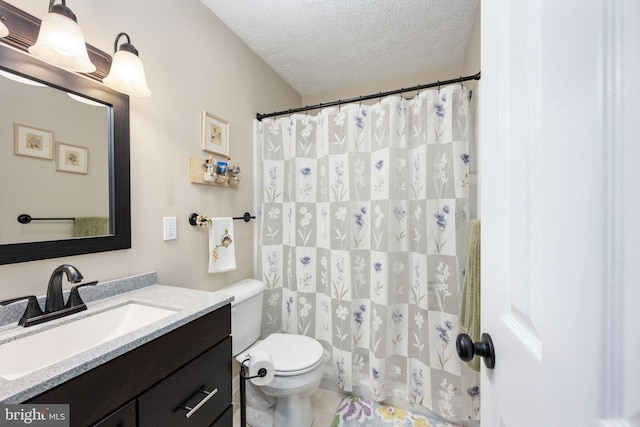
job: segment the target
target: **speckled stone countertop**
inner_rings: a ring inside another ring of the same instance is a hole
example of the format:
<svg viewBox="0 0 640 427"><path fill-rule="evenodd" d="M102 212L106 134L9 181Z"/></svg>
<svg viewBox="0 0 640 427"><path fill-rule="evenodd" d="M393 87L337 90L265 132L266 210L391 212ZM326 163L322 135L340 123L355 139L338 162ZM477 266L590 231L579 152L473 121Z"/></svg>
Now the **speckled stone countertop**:
<svg viewBox="0 0 640 427"><path fill-rule="evenodd" d="M80 288L80 294L89 309L76 314L25 328L17 325L27 303L18 303L0 308L0 345L63 324L75 321L93 314L132 302L177 311L169 316L122 336L72 356L59 363L43 368L11 381L0 378L0 403L9 404L22 402L94 368L223 306L231 302L234 297L224 294L156 284L156 273L147 273L141 275L100 283L92 287ZM33 351L47 351L42 348L37 348ZM45 306L41 299L41 306ZM67 290L65 300L68 296Z"/></svg>

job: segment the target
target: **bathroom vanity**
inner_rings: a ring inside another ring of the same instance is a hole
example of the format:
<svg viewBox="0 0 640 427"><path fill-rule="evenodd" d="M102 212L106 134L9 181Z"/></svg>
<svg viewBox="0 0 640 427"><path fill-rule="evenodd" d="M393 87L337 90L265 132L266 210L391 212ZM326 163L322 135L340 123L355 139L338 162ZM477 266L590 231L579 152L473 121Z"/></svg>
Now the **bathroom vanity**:
<svg viewBox="0 0 640 427"><path fill-rule="evenodd" d="M183 326L31 399L26 403L69 403L71 410L71 425L88 426L99 420L98 426L182 426L232 426L231 393L231 306L226 305ZM200 391L216 393L197 410L191 411L209 396ZM194 413L189 417L185 416L190 412Z"/></svg>
<svg viewBox="0 0 640 427"><path fill-rule="evenodd" d="M188 289L156 285L143 285L138 289L89 302L85 316L133 302L139 304L170 309L172 314L139 329L75 355L54 365L46 367L9 381L0 379L0 403L69 404L71 425L80 427L93 426L203 426L232 427L231 382L232 369L230 296ZM37 325L29 328L0 327L0 344L20 339L32 329L35 335L57 325ZM97 294L106 290L98 284L93 292Z"/></svg>
<svg viewBox="0 0 640 427"><path fill-rule="evenodd" d="M231 361L230 306L226 305L183 326L31 399L27 403L70 403L72 425L87 426L99 420L98 426L193 426L232 426L231 391ZM197 411L195 406L209 398ZM214 393L211 397L202 391ZM189 411L193 414L186 418Z"/></svg>

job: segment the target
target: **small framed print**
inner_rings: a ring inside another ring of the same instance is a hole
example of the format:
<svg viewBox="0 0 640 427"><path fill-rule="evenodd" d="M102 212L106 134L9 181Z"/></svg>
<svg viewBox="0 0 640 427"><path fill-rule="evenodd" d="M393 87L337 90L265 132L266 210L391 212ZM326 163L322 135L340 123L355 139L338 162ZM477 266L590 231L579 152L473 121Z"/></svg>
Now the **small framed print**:
<svg viewBox="0 0 640 427"><path fill-rule="evenodd" d="M52 160L53 158L53 132L17 123L14 123L14 154L19 155Z"/></svg>
<svg viewBox="0 0 640 427"><path fill-rule="evenodd" d="M88 174L88 148L73 145L60 142L56 142L57 148L56 170L66 172L84 174Z"/></svg>
<svg viewBox="0 0 640 427"><path fill-rule="evenodd" d="M229 123L224 120L204 111L202 112L202 150L208 152L214 153L228 157L229 155Z"/></svg>

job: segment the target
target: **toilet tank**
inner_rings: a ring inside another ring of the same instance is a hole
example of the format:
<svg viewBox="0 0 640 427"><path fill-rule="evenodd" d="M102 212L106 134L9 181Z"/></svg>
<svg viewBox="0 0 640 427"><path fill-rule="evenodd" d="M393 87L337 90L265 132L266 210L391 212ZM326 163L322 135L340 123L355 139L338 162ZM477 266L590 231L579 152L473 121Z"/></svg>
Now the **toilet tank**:
<svg viewBox="0 0 640 427"><path fill-rule="evenodd" d="M244 279L227 287L218 290L218 292L234 296L231 306L232 352L234 356L249 348L259 338L261 331L262 312L263 296L265 288L263 282L253 279Z"/></svg>

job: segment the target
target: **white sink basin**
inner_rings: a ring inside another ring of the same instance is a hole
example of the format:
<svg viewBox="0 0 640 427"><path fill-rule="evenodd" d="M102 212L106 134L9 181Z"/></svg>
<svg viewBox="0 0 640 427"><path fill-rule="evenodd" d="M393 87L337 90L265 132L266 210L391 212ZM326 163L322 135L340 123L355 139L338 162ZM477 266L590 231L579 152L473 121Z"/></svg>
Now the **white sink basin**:
<svg viewBox="0 0 640 427"><path fill-rule="evenodd" d="M0 345L0 377L6 380L14 380L35 371L62 361L68 358L148 325L175 313L176 311L144 305L133 302L92 315L21 338Z"/></svg>

